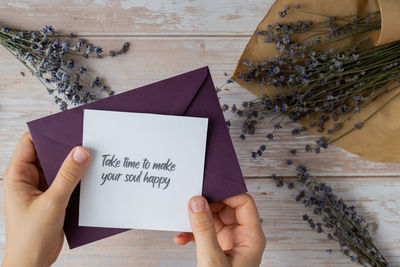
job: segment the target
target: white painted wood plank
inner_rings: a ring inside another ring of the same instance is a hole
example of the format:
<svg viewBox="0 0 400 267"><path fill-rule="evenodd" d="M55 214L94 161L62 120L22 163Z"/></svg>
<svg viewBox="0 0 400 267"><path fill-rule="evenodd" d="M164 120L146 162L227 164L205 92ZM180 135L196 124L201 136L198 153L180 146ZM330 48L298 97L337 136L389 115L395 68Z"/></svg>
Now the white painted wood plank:
<svg viewBox="0 0 400 267"><path fill-rule="evenodd" d="M263 256L262 266L283 267L294 266L298 267L307 266L356 266L338 252L330 255L324 251L329 248L337 249L336 241L327 241L323 235L313 232L301 218L303 214L310 211L293 200L295 192L285 189L276 188L274 182L269 179L247 179L246 181L250 194L254 197L262 219L263 228L268 240L267 247ZM66 246L55 266L186 266L195 266L194 244L183 247L175 246L172 242L173 232L132 230L70 251ZM372 233L375 243L392 265L400 266L400 200L398 196L400 189L400 180L386 177L356 178L345 179L338 177L336 178L324 178L323 181L330 185L347 203L356 205L360 213L367 217L372 224ZM3 204L0 210L0 255L3 256L5 237ZM0 191L0 198L3 199L3 190L1 186Z"/></svg>
<svg viewBox="0 0 400 267"><path fill-rule="evenodd" d="M144 34L171 35L250 35L267 11L274 0L248 0L244 1L238 0L193 0L189 1L175 0L122 0L118 1L110 0L55 1L32 1L26 0L10 1L2 0L0 3L1 23L15 27L33 30L40 29L45 25L52 25L59 31L66 33L72 32L82 35L94 34L99 35L140 35Z"/></svg>
<svg viewBox="0 0 400 267"><path fill-rule="evenodd" d="M101 75L111 87L120 92L179 74L202 66L209 65L215 84L222 85L227 78L223 75L232 71L248 38L138 38L91 38L97 43L106 47L117 47L125 41L130 41L132 49L126 55L115 58L94 59L89 61L83 60L96 75ZM0 171L4 170L19 137L27 130L25 122L56 112L58 108L52 101L39 81L29 75L23 66L4 49L0 47L0 147ZM286 161L289 155L289 148L303 148L306 143L314 142L317 137L310 133L304 133L295 137L291 136L291 131L295 126L288 125L276 135L276 140L268 144L268 149L263 158L254 160L250 157L250 152L266 141L265 136L273 126L270 117L266 122L261 124L258 133L244 141L239 139L241 120L234 120L231 130L231 134L234 144L244 175L248 177L268 176L275 173L287 176L294 175L293 169L287 168ZM320 176L378 176L383 175L400 176L400 164L388 164L369 162L338 148L332 147L318 155L311 153L299 153L295 159L295 163L303 164L309 167L314 174ZM236 104L254 97L246 91L235 84L226 88L220 95L221 103ZM24 70L27 74L24 78L19 74ZM228 119L232 114L226 113Z"/></svg>

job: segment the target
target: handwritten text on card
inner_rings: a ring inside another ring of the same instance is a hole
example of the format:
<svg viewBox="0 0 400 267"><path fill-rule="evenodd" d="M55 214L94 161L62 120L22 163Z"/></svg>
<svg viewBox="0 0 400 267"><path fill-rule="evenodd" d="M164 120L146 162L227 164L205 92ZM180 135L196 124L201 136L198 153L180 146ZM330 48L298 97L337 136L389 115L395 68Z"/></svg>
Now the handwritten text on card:
<svg viewBox="0 0 400 267"><path fill-rule="evenodd" d="M101 166L103 167L116 168L123 168L136 170L136 173L128 173L124 174L120 172L103 172L101 175L101 180L100 184L101 186L110 181L119 182L117 181L130 182L136 182L151 183L153 188L158 188L165 189L169 186L171 179L170 177L153 175L155 171L156 172L161 171L174 172L177 166L169 159L165 162L152 162L145 158L140 161L134 161L126 156L121 159L117 158L115 154L103 154L101 157L102 161Z"/></svg>

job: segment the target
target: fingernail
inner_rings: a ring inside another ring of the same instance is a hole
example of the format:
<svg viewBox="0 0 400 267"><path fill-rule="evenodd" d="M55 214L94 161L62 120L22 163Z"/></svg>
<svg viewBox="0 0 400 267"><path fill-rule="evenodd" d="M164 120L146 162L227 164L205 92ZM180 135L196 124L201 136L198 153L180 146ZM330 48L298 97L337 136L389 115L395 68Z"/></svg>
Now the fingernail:
<svg viewBox="0 0 400 267"><path fill-rule="evenodd" d="M86 163L89 157L89 155L87 151L81 147L77 147L74 151L73 154L73 160L81 164L82 164Z"/></svg>
<svg viewBox="0 0 400 267"><path fill-rule="evenodd" d="M199 197L197 197L192 199L190 204L191 206L192 211L196 213L201 211L205 210L206 205L204 199Z"/></svg>

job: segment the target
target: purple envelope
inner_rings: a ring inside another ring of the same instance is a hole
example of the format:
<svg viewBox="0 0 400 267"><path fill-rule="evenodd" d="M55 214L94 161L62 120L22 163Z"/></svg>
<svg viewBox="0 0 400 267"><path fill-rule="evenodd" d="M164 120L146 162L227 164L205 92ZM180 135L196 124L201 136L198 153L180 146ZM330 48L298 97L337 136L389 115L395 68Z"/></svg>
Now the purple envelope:
<svg viewBox="0 0 400 267"><path fill-rule="evenodd" d="M36 120L27 123L47 182L50 185L54 179L62 163L72 148L82 144L83 124L83 109L92 109L129 112L134 112L201 117L209 119L202 195L210 202L216 202L232 196L247 192L246 186L241 171L220 106L208 67L204 67L199 69L113 96ZM64 225L64 231L70 248L74 248L94 241L126 231L126 229L120 229L78 226L79 204L79 184L72 195L67 208Z"/></svg>

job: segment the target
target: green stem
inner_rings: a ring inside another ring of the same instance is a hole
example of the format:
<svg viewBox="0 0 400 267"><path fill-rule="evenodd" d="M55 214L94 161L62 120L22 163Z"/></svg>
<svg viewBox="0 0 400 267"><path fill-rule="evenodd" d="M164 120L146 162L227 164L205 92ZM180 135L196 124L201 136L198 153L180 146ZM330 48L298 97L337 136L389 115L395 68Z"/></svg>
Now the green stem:
<svg viewBox="0 0 400 267"><path fill-rule="evenodd" d="M365 119L359 123L363 124L365 123L378 113L381 110L389 103L399 95L400 95L400 89L399 92L398 92L391 97L376 110ZM353 127L353 128L349 130L332 140L328 142L330 144L335 142L339 140L355 130L357 129ZM398 85L396 88L399 87Z"/></svg>

